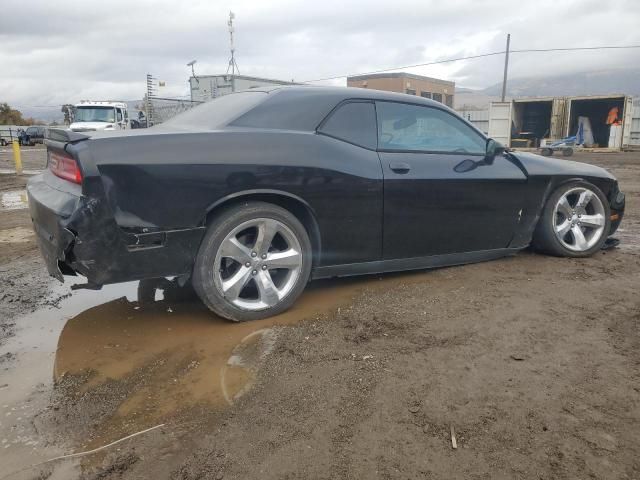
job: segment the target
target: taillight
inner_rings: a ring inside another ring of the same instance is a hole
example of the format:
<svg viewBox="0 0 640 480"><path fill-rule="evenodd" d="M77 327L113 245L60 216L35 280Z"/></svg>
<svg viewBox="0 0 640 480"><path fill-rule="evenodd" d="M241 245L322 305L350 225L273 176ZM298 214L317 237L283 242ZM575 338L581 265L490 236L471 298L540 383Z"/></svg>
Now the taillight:
<svg viewBox="0 0 640 480"><path fill-rule="evenodd" d="M73 182L78 184L82 184L82 174L78 165L75 159L67 154L63 154L52 151L49 151L49 168L56 176Z"/></svg>

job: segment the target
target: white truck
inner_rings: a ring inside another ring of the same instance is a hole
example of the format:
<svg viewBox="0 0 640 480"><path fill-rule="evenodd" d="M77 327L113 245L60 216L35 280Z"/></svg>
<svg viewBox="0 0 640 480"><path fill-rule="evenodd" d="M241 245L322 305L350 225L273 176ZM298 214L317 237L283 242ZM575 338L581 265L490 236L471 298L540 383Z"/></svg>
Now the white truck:
<svg viewBox="0 0 640 480"><path fill-rule="evenodd" d="M82 101L74 106L73 122L70 124L69 129L76 132L99 131L108 131L121 130L130 128L127 104L123 102L105 101Z"/></svg>

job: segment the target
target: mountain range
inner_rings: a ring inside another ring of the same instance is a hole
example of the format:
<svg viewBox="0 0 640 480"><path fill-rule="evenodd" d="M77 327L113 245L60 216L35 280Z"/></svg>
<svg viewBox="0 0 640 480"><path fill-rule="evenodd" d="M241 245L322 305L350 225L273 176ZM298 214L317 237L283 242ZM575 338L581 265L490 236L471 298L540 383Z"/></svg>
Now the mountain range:
<svg viewBox="0 0 640 480"><path fill-rule="evenodd" d="M640 96L640 68L632 68L628 69L610 69L580 73L516 78L508 79L507 86L507 97L568 96L619 94L634 96ZM482 89L456 88L456 107L469 106L480 108L486 107L491 101L500 99L503 84L499 83Z"/></svg>

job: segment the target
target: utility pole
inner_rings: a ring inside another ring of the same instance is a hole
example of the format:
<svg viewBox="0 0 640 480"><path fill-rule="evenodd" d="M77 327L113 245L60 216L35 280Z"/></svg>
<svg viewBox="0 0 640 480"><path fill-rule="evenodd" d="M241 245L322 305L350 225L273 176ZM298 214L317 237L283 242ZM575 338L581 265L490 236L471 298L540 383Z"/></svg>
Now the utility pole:
<svg viewBox="0 0 640 480"><path fill-rule="evenodd" d="M510 34L507 34L507 37L505 55L504 74L503 79L502 90L501 101L505 103L506 89L507 82L508 66L509 59L510 43Z"/></svg>

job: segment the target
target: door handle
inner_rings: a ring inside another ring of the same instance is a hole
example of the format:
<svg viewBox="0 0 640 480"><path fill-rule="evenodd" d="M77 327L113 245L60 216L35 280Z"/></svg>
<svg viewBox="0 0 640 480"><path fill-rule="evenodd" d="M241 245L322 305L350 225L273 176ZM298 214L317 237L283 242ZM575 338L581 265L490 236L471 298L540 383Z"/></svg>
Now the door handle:
<svg viewBox="0 0 640 480"><path fill-rule="evenodd" d="M411 170L411 166L407 163L403 162L392 162L388 165L393 172L401 174L407 173Z"/></svg>

